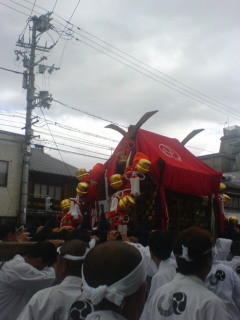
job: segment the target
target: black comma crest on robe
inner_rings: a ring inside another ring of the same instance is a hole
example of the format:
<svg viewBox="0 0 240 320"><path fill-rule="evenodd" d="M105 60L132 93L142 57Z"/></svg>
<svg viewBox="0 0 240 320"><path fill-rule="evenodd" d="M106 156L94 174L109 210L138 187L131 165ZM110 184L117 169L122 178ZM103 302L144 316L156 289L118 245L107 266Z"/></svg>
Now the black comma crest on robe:
<svg viewBox="0 0 240 320"><path fill-rule="evenodd" d="M70 309L69 317L68 320L85 320L88 314L92 313L94 310L93 311L93 306L89 301L85 300L80 300L73 303Z"/></svg>
<svg viewBox="0 0 240 320"><path fill-rule="evenodd" d="M240 277L240 265L238 267L237 265L235 272L236 270L236 272Z"/></svg>
<svg viewBox="0 0 240 320"><path fill-rule="evenodd" d="M179 292L177 292L175 293L167 299L167 303L165 299L166 295L161 296L158 303L157 307L159 312L162 316L167 317L173 314L179 315L183 313L185 311L187 303L187 297L185 293ZM164 301L164 299L165 300L165 304Z"/></svg>
<svg viewBox="0 0 240 320"><path fill-rule="evenodd" d="M209 280L210 284L215 286L217 285L219 281L224 281L226 277L226 275L224 271L222 270L217 270L215 274L210 277Z"/></svg>

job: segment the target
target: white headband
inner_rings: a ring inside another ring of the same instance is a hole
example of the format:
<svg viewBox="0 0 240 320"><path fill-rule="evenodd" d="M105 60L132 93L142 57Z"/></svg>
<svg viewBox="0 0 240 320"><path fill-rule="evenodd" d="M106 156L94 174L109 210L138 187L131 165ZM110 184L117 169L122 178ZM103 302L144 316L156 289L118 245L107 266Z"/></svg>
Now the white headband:
<svg viewBox="0 0 240 320"><path fill-rule="evenodd" d="M105 285L101 285L96 288L90 287L87 283L84 277L83 270L82 271L83 290L84 298L90 299L93 305L97 305L105 298L115 304L119 306L121 305L124 298L132 294L138 290L141 285L145 280L147 275L147 270L143 255L142 256L141 262L126 276L115 283L114 283L109 286Z"/></svg>
<svg viewBox="0 0 240 320"><path fill-rule="evenodd" d="M182 253L181 255L177 255L178 257L183 259L187 261L188 262L192 261L194 260L190 258L188 252L188 248L183 245L182 246ZM200 255L203 256L210 252L211 251L213 251L213 248L210 248L208 249Z"/></svg>
<svg viewBox="0 0 240 320"><path fill-rule="evenodd" d="M86 248L86 250L83 256L76 256L69 254L62 254L60 249L62 248L60 247L58 247L57 250L57 252L62 258L73 261L77 261L84 260L87 254L90 249L88 248Z"/></svg>

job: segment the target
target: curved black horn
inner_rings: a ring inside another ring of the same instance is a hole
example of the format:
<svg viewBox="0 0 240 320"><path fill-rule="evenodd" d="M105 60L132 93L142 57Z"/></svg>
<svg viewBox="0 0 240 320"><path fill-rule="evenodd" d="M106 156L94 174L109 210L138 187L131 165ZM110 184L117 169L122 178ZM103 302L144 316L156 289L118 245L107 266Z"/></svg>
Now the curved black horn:
<svg viewBox="0 0 240 320"><path fill-rule="evenodd" d="M114 130L118 132L124 136L128 133L123 129L114 124L110 124L106 126L105 127L105 128L109 128Z"/></svg>
<svg viewBox="0 0 240 320"><path fill-rule="evenodd" d="M194 130L187 135L181 142L182 145L184 145L196 135L206 129L196 129Z"/></svg>
<svg viewBox="0 0 240 320"><path fill-rule="evenodd" d="M134 136L139 128L152 116L159 111L157 110L153 111L151 111L144 114L136 124L137 125L131 126L133 127L132 136Z"/></svg>

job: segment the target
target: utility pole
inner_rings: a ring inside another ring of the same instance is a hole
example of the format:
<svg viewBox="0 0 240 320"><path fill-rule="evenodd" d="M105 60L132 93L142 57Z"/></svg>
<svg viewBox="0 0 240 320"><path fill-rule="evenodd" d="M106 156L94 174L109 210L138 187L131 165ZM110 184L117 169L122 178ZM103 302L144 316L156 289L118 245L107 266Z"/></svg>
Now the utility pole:
<svg viewBox="0 0 240 320"><path fill-rule="evenodd" d="M31 43L24 43L23 38L18 40L17 45L23 49L30 49L30 53L29 57L27 50L23 51L17 50L15 52L17 55L17 60L19 60L19 56L22 56L23 65L26 69L23 75L23 88L27 89L26 99L27 101L26 113L25 136L24 146L23 165L22 172L21 195L20 212L19 221L21 224L25 224L26 220L28 197L29 168L30 164L31 148L31 140L33 136L32 123L32 110L37 106L50 107L49 99L47 91L42 91L45 99L43 103L41 96L41 91L38 97L35 96L35 66L40 64L39 63L47 58L43 57L37 62L35 62L36 56L36 50L47 52L49 52L53 46L49 48L37 45L37 38L43 33L49 30L51 26L50 23L51 19L50 17L50 13L48 13L39 17L35 16L31 18L32 23L31 36ZM37 100L39 101L37 104Z"/></svg>

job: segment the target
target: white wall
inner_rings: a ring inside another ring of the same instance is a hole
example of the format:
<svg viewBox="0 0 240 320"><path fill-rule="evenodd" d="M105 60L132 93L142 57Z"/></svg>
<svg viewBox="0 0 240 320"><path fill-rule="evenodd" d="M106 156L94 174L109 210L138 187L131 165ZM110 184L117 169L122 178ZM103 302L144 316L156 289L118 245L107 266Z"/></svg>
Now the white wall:
<svg viewBox="0 0 240 320"><path fill-rule="evenodd" d="M23 136L9 133L0 132L0 160L6 161L9 163L8 168L8 174L7 187L0 187L0 217L15 217L19 214L20 208L20 200L21 184L22 172L23 150L23 146L22 142L24 138Z"/></svg>

